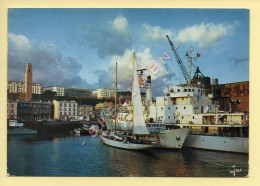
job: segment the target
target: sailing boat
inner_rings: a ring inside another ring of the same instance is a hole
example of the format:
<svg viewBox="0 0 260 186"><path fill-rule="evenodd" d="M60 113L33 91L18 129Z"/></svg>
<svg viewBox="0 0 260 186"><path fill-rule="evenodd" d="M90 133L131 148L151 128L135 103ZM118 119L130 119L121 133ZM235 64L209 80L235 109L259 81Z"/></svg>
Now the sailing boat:
<svg viewBox="0 0 260 186"><path fill-rule="evenodd" d="M153 148L153 146L157 143L150 140L150 134L146 126L143 115L143 111L141 99L140 89L138 79L137 72L135 69L136 64L135 59L135 53L133 53L133 71L132 94L133 113L132 122L132 133L130 133L126 131L116 131L116 121L117 119L115 117L115 125L114 130L110 132L108 131L102 131L100 137L102 140L104 144L111 146L125 149L136 150L144 150ZM117 112L117 101L116 103L117 97L117 62L116 65L116 83L115 90L116 94L115 99L115 112Z"/></svg>

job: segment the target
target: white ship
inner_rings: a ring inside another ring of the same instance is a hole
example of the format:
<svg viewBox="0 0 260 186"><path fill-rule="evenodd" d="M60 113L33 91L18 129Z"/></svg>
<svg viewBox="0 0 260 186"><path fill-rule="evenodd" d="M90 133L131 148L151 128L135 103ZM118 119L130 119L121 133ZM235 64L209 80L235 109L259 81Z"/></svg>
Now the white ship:
<svg viewBox="0 0 260 186"><path fill-rule="evenodd" d="M156 97L156 101L155 105L150 106L150 110L149 119L159 121L165 124L166 129L178 126L182 128L189 128L191 131L184 144L184 146L189 147L212 150L228 151L233 152L248 153L249 149L248 136L248 116L243 113L239 113L223 112L219 111L219 105L213 103L210 97L206 95L205 89L197 87L185 86L169 86L167 96L160 97Z"/></svg>

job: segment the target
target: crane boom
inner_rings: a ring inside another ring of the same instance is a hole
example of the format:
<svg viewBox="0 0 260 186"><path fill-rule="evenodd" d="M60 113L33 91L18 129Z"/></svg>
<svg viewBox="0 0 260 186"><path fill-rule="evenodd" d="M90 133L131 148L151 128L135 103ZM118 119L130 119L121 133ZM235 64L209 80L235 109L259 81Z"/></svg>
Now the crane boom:
<svg viewBox="0 0 260 186"><path fill-rule="evenodd" d="M171 46L171 48L173 52L177 62L184 77L187 83L189 82L189 76L188 72L185 67L180 57L173 44L168 35L166 35L167 39L168 39L169 43Z"/></svg>

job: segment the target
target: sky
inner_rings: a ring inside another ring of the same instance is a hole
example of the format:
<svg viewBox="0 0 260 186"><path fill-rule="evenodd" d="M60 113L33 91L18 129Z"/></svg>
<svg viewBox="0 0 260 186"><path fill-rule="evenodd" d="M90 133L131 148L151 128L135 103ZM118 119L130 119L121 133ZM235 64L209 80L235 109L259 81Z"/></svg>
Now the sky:
<svg viewBox="0 0 260 186"><path fill-rule="evenodd" d="M96 89L101 87L114 88L115 80L115 63L118 62L118 89L123 92L130 86L132 75L132 54L136 53L137 68L146 68L144 75L152 75L152 83L153 95L164 95L167 86L186 82L177 63L166 36L169 35L174 45L178 46L177 50L185 66L189 70L189 64L185 55L186 51L192 51L191 55L195 57L198 52L202 55L193 61L192 75L197 65L203 74L212 78L218 78L220 84L236 82L249 80L249 10L245 9L92 9L24 9L8 9L8 80L24 81L26 63L32 63L33 75L33 82L41 83L45 86L59 86ZM155 65L159 71L156 75L150 71L151 65ZM159 58L166 57L165 64Z"/></svg>

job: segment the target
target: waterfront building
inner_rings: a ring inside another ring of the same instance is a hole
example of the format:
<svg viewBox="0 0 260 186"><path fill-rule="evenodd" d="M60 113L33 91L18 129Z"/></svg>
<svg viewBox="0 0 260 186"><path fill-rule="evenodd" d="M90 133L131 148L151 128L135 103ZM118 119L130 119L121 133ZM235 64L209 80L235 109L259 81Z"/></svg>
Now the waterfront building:
<svg viewBox="0 0 260 186"><path fill-rule="evenodd" d="M75 101L61 101L53 100L54 110L54 119L66 119L68 120L73 119L77 119L78 113L78 103Z"/></svg>
<svg viewBox="0 0 260 186"><path fill-rule="evenodd" d="M7 102L7 119L13 120L17 120L17 103L18 105L17 101L13 101L9 100Z"/></svg>
<svg viewBox="0 0 260 186"><path fill-rule="evenodd" d="M7 83L7 87L8 93L25 93L25 82L13 81L8 81ZM41 94L43 89L42 85L38 83L33 83L32 86L32 94Z"/></svg>
<svg viewBox="0 0 260 186"><path fill-rule="evenodd" d="M65 88L64 90L65 96L72 97L83 97L81 98L88 97L92 97L92 91L94 90L89 89L73 88Z"/></svg>
<svg viewBox="0 0 260 186"><path fill-rule="evenodd" d="M20 120L43 120L52 119L52 103L50 102L36 102L32 101L28 102L24 101L20 101L18 102L17 111L17 119Z"/></svg>
<svg viewBox="0 0 260 186"><path fill-rule="evenodd" d="M29 62L26 66L25 81L25 100L27 101L31 101L32 99L32 64L30 63Z"/></svg>
<svg viewBox="0 0 260 186"><path fill-rule="evenodd" d="M78 105L78 120L86 120L88 121L92 118L94 118L93 106L91 105Z"/></svg>
<svg viewBox="0 0 260 186"><path fill-rule="evenodd" d="M114 98L115 96L115 91L114 89L106 88L100 88L102 89L97 89L97 99L110 98Z"/></svg>

